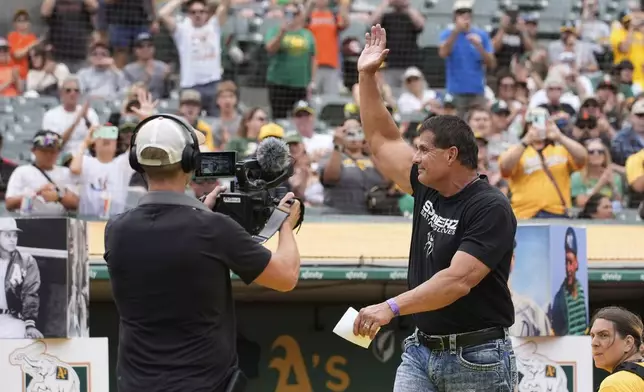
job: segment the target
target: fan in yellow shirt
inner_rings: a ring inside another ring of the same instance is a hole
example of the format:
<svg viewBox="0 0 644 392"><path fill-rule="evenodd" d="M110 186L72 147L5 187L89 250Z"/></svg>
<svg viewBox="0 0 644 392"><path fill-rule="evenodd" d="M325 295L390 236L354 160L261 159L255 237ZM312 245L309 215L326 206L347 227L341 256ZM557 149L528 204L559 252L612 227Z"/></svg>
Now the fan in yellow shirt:
<svg viewBox="0 0 644 392"><path fill-rule="evenodd" d="M626 178L629 185L632 190L637 193L644 194L644 150L640 150L640 151L630 156L626 161L625 169L626 171Z"/></svg>
<svg viewBox="0 0 644 392"><path fill-rule="evenodd" d="M594 363L596 367L611 372L609 376L601 382L599 392L644 392L644 358L640 350L642 343L642 336L644 328L641 318L628 310L618 307L607 307L598 310L592 320L590 333Z"/></svg>
<svg viewBox="0 0 644 392"><path fill-rule="evenodd" d="M584 166L587 158L587 151L582 145L562 134L558 128L551 120L547 120L547 126L545 132L532 125L533 119L547 117L549 112L542 108L533 108L526 115L526 123L520 144L511 147L499 157L499 166L502 174L508 181L512 197L511 201L514 212L518 219L563 217L571 206L570 175Z"/></svg>
<svg viewBox="0 0 644 392"><path fill-rule="evenodd" d="M611 32L610 41L614 57L614 64L618 64L623 60L628 60L634 65L633 82L641 85L644 80L644 33L641 32L644 28L644 21L629 11L625 11L620 14L621 26L614 26Z"/></svg>

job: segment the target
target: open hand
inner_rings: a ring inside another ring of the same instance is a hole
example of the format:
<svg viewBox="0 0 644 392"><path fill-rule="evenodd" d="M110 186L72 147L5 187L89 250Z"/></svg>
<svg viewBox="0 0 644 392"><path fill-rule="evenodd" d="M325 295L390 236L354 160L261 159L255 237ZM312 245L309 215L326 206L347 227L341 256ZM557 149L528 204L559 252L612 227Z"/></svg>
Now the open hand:
<svg viewBox="0 0 644 392"><path fill-rule="evenodd" d="M137 115L141 121L148 117L152 115L156 112L156 107L158 104L158 100L153 101L150 93L140 88L137 92L137 98L140 104L139 108L131 107L132 112Z"/></svg>
<svg viewBox="0 0 644 392"><path fill-rule="evenodd" d="M365 72L374 74L380 67L390 50L386 48L386 31L378 24L371 27L371 32L365 34L365 46L358 60L357 67L359 72Z"/></svg>
<svg viewBox="0 0 644 392"><path fill-rule="evenodd" d="M41 339L45 336L36 328L30 326L26 328L25 333L25 338L30 339Z"/></svg>

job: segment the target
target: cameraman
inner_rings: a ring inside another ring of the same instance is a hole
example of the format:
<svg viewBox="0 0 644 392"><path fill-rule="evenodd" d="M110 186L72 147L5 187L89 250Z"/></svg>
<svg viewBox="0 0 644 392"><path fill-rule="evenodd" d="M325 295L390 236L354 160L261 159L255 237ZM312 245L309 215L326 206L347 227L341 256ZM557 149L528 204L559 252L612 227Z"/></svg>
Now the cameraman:
<svg viewBox="0 0 644 392"><path fill-rule="evenodd" d="M117 370L117 389L121 392L139 392L228 391L232 382L239 373L236 346L235 318L230 275L231 270L247 284L253 282L271 289L284 292L292 290L297 284L300 266L300 258L292 230L300 214L300 204L295 200L290 209L290 215L281 227L278 246L274 253L255 242L247 232L230 217L211 211L222 188L218 188L206 197L204 204L183 194L197 164L193 151L199 149L188 133L190 126L178 117L159 115L141 122L133 143L131 161L133 169L140 165L151 191L143 197L137 207L111 219L105 229L105 259L109 269L114 298L120 317L120 335ZM289 193L278 208L289 211L286 202L294 197ZM199 144L204 142L203 134L192 129Z"/></svg>

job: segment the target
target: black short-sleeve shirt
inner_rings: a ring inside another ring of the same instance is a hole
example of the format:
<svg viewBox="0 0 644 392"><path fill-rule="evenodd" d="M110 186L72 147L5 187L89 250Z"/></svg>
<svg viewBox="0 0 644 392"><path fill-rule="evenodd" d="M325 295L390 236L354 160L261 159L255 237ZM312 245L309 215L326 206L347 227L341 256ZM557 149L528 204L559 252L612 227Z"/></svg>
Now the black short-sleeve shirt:
<svg viewBox="0 0 644 392"><path fill-rule="evenodd" d="M179 205L141 205L110 220L105 231L105 259L108 264L114 299L120 316L120 336L117 369L117 385L119 392L172 392L223 391L230 375L237 364L235 341L235 318L231 288L230 269L248 284L255 280L270 262L271 252L255 242L233 219L221 214Z"/></svg>
<svg viewBox="0 0 644 392"><path fill-rule="evenodd" d="M486 176L481 176L455 195L448 197L441 196L438 192L419 183L417 166L413 164L410 177L414 199L414 210L408 281L410 289L419 286L438 272L449 267L456 252L460 250L473 256L490 268L491 272L468 294L442 309L415 314L414 319L418 328L428 334L439 335L469 332L491 327L510 327L514 322L514 310L508 285L509 273L517 222L507 198L487 181Z"/></svg>

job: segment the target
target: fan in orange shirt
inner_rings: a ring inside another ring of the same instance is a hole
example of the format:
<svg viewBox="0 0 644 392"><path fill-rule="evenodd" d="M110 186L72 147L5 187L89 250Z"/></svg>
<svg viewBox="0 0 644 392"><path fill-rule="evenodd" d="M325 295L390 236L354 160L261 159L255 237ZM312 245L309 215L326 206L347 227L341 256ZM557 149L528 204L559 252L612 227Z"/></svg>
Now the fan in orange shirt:
<svg viewBox="0 0 644 392"><path fill-rule="evenodd" d="M30 27L30 18L29 13L25 10L17 10L13 17L14 31L10 32L7 37L13 62L18 68L19 74L21 79L25 79L29 69L28 54L30 50L42 41L37 38L35 34L31 33Z"/></svg>

